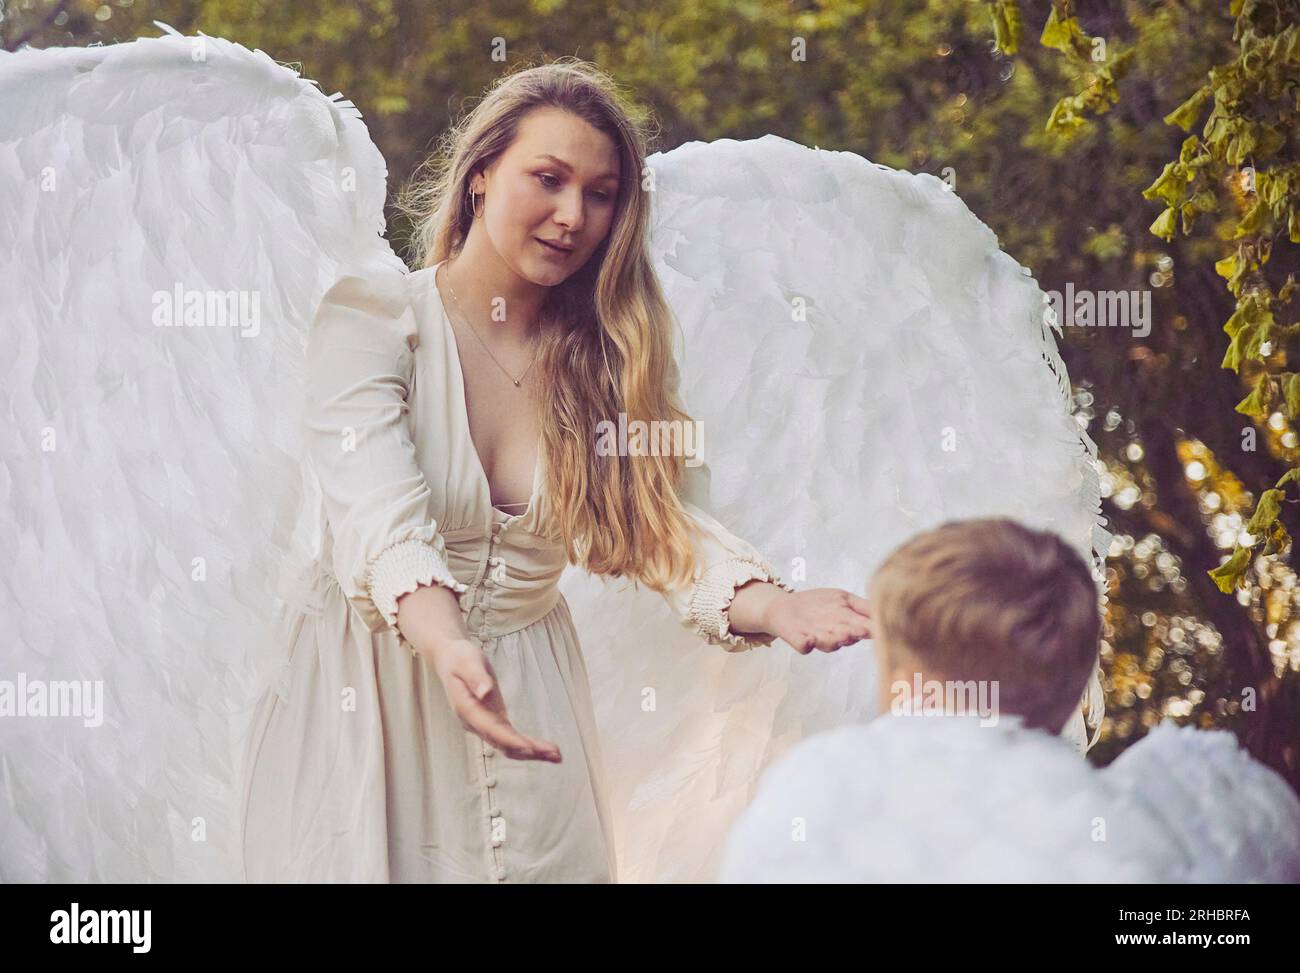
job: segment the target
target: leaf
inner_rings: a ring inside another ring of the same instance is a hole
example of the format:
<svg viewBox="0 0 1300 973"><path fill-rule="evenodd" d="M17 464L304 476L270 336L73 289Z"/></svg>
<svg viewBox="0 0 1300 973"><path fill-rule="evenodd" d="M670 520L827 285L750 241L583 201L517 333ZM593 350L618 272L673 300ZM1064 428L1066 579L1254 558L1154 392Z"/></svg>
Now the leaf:
<svg viewBox="0 0 1300 973"><path fill-rule="evenodd" d="M1286 548L1291 539L1289 533L1281 523L1277 521L1271 529L1262 554L1264 556L1279 554Z"/></svg>
<svg viewBox="0 0 1300 973"><path fill-rule="evenodd" d="M1262 196L1270 207L1275 207L1287 197L1290 186L1290 181L1285 174L1276 174L1271 171L1256 172L1256 187L1258 195Z"/></svg>
<svg viewBox="0 0 1300 973"><path fill-rule="evenodd" d="M1230 595L1240 583L1249 565L1250 549L1238 546L1225 563L1207 573L1222 593Z"/></svg>
<svg viewBox="0 0 1300 973"><path fill-rule="evenodd" d="M1212 94L1212 90L1209 85L1204 85L1172 112L1165 116L1163 120L1166 124L1176 125L1185 131L1190 131L1203 110L1205 103Z"/></svg>
<svg viewBox="0 0 1300 973"><path fill-rule="evenodd" d="M1272 384L1271 377L1266 374L1260 376L1250 394L1236 405L1235 411L1262 421L1267 419L1272 398Z"/></svg>
<svg viewBox="0 0 1300 973"><path fill-rule="evenodd" d="M1005 54L1015 54L1018 50L1023 24L1022 17L1017 0L995 0L989 5L998 50Z"/></svg>
<svg viewBox="0 0 1300 973"><path fill-rule="evenodd" d="M1186 198L1188 181L1186 169L1181 163L1169 162L1155 181L1142 192L1143 197L1150 200L1160 199L1171 207L1178 205Z"/></svg>
<svg viewBox="0 0 1300 973"><path fill-rule="evenodd" d="M1175 210L1171 207L1165 210L1150 226L1150 232L1167 241L1171 241L1175 231Z"/></svg>
<svg viewBox="0 0 1300 973"><path fill-rule="evenodd" d="M1080 116L1078 112L1079 105L1077 96L1068 96L1061 99L1054 108L1045 127L1045 131L1055 131L1058 135L1069 136L1085 125L1085 119Z"/></svg>
<svg viewBox="0 0 1300 973"><path fill-rule="evenodd" d="M1224 330L1231 340L1220 367L1238 370L1245 353L1244 348L1250 335L1256 330L1253 319L1253 303L1249 301L1239 302L1237 308L1224 326Z"/></svg>
<svg viewBox="0 0 1300 973"><path fill-rule="evenodd" d="M1295 419L1300 418L1300 373L1292 373L1285 385L1285 397L1287 413L1290 418Z"/></svg>
<svg viewBox="0 0 1300 973"><path fill-rule="evenodd" d="M1264 492L1261 496L1255 512L1246 526L1247 532L1256 537L1263 536L1277 519L1285 495L1284 491L1277 489L1271 489Z"/></svg>
<svg viewBox="0 0 1300 973"><path fill-rule="evenodd" d="M1198 158L1199 148L1199 138L1195 135L1189 135L1183 142L1180 148L1179 159L1178 161L1186 165L1190 164L1194 159Z"/></svg>
<svg viewBox="0 0 1300 973"><path fill-rule="evenodd" d="M1081 29L1076 18L1072 16L1062 21L1058 18L1057 10L1054 5L1040 37L1040 45L1059 50L1065 54L1090 61L1091 47L1090 41Z"/></svg>
<svg viewBox="0 0 1300 973"><path fill-rule="evenodd" d="M1233 239L1241 237L1260 234L1270 215L1266 200L1258 199L1242 218L1233 235Z"/></svg>
<svg viewBox="0 0 1300 973"><path fill-rule="evenodd" d="M1240 252L1223 257L1215 263L1214 268L1219 275L1225 277L1228 282L1227 286L1232 293L1239 298L1243 281L1250 267L1248 262L1242 262Z"/></svg>
<svg viewBox="0 0 1300 973"><path fill-rule="evenodd" d="M1181 206L1182 226L1182 231L1185 235L1191 233L1195 217L1203 213L1213 212L1217 205L1217 201L1213 193L1206 190L1202 190Z"/></svg>

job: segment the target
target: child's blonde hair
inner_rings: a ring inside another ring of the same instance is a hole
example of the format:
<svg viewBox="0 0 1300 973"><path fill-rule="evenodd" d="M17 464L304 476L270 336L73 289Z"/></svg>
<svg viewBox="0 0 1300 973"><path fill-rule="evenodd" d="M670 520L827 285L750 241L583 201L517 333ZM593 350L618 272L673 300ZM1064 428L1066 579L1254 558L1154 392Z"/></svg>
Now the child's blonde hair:
<svg viewBox="0 0 1300 973"><path fill-rule="evenodd" d="M916 536L899 546L878 569L871 583L872 605L878 636L895 664L915 662L928 679L997 680L1001 712L1023 717L1026 725L1059 733L1076 708L1098 662L1101 627L1100 592L1084 559L1055 533L1035 530L1003 517L948 522Z"/></svg>

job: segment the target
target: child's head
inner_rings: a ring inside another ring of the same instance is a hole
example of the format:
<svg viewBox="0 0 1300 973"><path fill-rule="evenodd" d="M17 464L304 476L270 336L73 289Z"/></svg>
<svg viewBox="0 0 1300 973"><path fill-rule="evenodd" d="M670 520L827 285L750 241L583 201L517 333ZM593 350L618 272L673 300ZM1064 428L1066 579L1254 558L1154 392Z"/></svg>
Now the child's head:
<svg viewBox="0 0 1300 973"><path fill-rule="evenodd" d="M889 709L890 688L898 679L910 683L919 672L925 681L995 681L1000 713L1021 716L1026 725L1058 733L1076 708L1097 660L1101 621L1098 589L1084 560L1061 537L1001 518L953 521L917 535L897 548L876 571L869 589L885 710Z"/></svg>

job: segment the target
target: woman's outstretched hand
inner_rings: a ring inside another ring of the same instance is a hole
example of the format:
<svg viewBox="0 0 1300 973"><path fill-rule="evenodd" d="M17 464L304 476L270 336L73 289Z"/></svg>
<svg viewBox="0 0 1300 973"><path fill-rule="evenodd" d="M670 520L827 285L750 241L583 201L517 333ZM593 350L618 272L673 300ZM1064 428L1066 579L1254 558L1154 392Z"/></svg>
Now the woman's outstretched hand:
<svg viewBox="0 0 1300 973"><path fill-rule="evenodd" d="M790 644L796 652L806 655L814 649L825 652L832 652L873 635L870 605L867 599L842 589L820 588L793 592L784 592L782 597L774 598L766 607L764 630Z"/></svg>
<svg viewBox="0 0 1300 973"><path fill-rule="evenodd" d="M559 747L552 743L524 736L511 725L493 668L480 646L470 639L457 639L441 642L433 655L433 666L443 686L449 703L465 729L474 733L512 759L562 762Z"/></svg>
<svg viewBox="0 0 1300 973"><path fill-rule="evenodd" d="M561 762L559 747L552 743L524 736L510 724L494 671L481 647L466 630L457 598L450 589L441 585L422 585L398 598L397 625L417 653L437 673L449 704L463 727L513 759Z"/></svg>

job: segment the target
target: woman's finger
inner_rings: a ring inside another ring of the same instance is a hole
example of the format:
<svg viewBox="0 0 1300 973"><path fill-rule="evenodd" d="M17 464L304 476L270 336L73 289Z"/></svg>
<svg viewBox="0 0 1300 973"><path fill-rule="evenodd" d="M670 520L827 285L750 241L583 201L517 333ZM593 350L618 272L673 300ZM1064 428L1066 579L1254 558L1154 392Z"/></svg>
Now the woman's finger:
<svg viewBox="0 0 1300 973"><path fill-rule="evenodd" d="M842 626L843 634L851 636L856 640L871 637L873 620L869 616L865 616L854 609L843 610L841 618L837 618L837 622Z"/></svg>
<svg viewBox="0 0 1300 973"><path fill-rule="evenodd" d="M463 681L476 699L483 700L496 689L495 674L488 659L480 652L466 658L453 668L453 673Z"/></svg>
<svg viewBox="0 0 1300 973"><path fill-rule="evenodd" d="M504 716L494 712L484 704L471 701L466 715L474 731L487 742L501 750L504 754L513 759L546 759L548 755L540 748L514 728Z"/></svg>
<svg viewBox="0 0 1300 973"><path fill-rule="evenodd" d="M858 595L849 592L848 602L850 607L860 614L871 618L871 605L868 599Z"/></svg>
<svg viewBox="0 0 1300 973"><path fill-rule="evenodd" d="M455 708L462 723L472 732L513 759L554 759L551 755L552 750L558 757L558 747L529 739L518 732L509 722L503 701L494 685L482 701L474 696L465 680L457 674L450 681L451 690L455 697Z"/></svg>
<svg viewBox="0 0 1300 973"><path fill-rule="evenodd" d="M825 638L824 651L834 651L855 643L869 636L869 631L864 631L864 627L860 620L836 625Z"/></svg>

